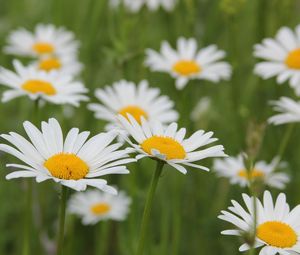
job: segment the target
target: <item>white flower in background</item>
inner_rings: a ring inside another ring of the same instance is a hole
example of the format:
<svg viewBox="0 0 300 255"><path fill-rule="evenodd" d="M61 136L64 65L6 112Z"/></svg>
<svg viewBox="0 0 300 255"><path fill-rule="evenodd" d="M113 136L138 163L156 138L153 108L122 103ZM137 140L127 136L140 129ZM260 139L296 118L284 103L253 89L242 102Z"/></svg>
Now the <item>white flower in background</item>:
<svg viewBox="0 0 300 255"><path fill-rule="evenodd" d="M149 88L147 80L141 81L137 86L132 82L122 80L115 83L111 86L108 86L103 89L96 89L95 95L101 104L95 103L90 103L87 108L95 112L95 117L106 121L111 124L106 127L110 129L118 124L117 117L120 114L127 118L127 113L133 116L137 122L141 123L141 117L145 117L149 122L158 121L164 124L168 124L178 119L178 113L173 109L174 103L168 98L170 97L160 95L160 90L157 88Z"/></svg>
<svg viewBox="0 0 300 255"><path fill-rule="evenodd" d="M296 122L300 122L300 102L294 101L293 99L286 97L282 97L277 101L273 101L272 103L274 106L274 110L279 112L279 114L277 114L268 119L268 122L277 125L283 124Z"/></svg>
<svg viewBox="0 0 300 255"><path fill-rule="evenodd" d="M192 112L190 116L191 120L196 121L201 120L202 117L207 113L210 108L212 104L212 101L210 97L202 97L198 102Z"/></svg>
<svg viewBox="0 0 300 255"><path fill-rule="evenodd" d="M88 91L81 82L73 80L72 76L64 74L59 74L55 72L47 72L39 70L32 66L27 67L23 66L20 62L15 60L13 63L15 70L15 72L8 70L4 68L0 68L0 84L1 84L10 88L3 93L2 101L6 102L18 97L26 95L33 100L40 98L46 101L56 104L70 104L78 107L81 101L88 101L89 98L85 95Z"/></svg>
<svg viewBox="0 0 300 255"><path fill-rule="evenodd" d="M123 4L125 8L132 12L138 12L144 6L146 6L149 10L154 11L158 10L161 7L167 11L172 11L177 1L178 0L112 0L110 1L111 5L111 6L116 7L121 4Z"/></svg>
<svg viewBox="0 0 300 255"><path fill-rule="evenodd" d="M131 203L131 199L127 196L125 192L120 191L117 195L113 195L96 190L91 190L83 192L76 193L71 197L68 203L68 211L73 214L75 214L82 218L82 223L85 225L93 225L99 222L99 221L108 220L122 221L126 219L129 211L129 207Z"/></svg>
<svg viewBox="0 0 300 255"><path fill-rule="evenodd" d="M249 185L249 181L258 180L262 181L267 186L280 189L284 189L286 185L290 180L289 176L285 173L281 172L275 172L278 168L283 167L286 163L279 163L279 158L275 157L269 164L264 161L259 161L255 163L253 170L249 173L247 172L245 164L242 155L238 155L237 157L230 157L223 159L216 159L214 162L213 168L218 176L228 178L231 184L238 184L243 187Z"/></svg>
<svg viewBox="0 0 300 255"><path fill-rule="evenodd" d="M58 28L51 24L38 24L35 28L35 32L31 32L23 28L21 28L11 32L7 40L7 45L4 49L4 52L15 55L22 56L39 57L43 55L51 55L58 56L66 54L76 54L79 44L72 32L66 30L62 27L58 27Z"/></svg>
<svg viewBox="0 0 300 255"><path fill-rule="evenodd" d="M281 84L289 80L290 87L294 88L297 95L300 95L300 25L298 25L295 30L295 32L289 28L285 27L280 28L275 38L275 39L268 38L263 40L262 44L255 45L254 51L254 55L257 57L265 60L264 62L258 63L255 67L255 73L260 76L264 79L268 79L272 77L277 77L277 83Z"/></svg>
<svg viewBox="0 0 300 255"><path fill-rule="evenodd" d="M125 174L129 173L125 165L136 160L128 157L127 150L117 150L123 145L120 143L112 143L116 136L116 132L101 133L89 139L88 140L89 132L81 132L76 128L70 129L64 141L62 130L57 120L51 119L47 122L42 122L41 131L29 121L24 122L24 128L30 140L29 141L17 133L2 134L1 137L13 145L0 144L0 150L14 156L26 164L8 164L7 167L12 167L19 170L13 172L7 175L5 179L22 178L35 178L38 183L49 179L78 191L85 190L88 185L112 193L116 193L115 189L107 185L107 181L98 177L110 174Z"/></svg>
<svg viewBox="0 0 300 255"><path fill-rule="evenodd" d="M300 254L300 207L299 205L290 211L290 208L286 201L286 196L282 193L278 196L276 202L274 203L269 191L265 191L264 194L263 204L256 198L257 208L257 220L256 225L254 225L254 209L253 198L243 193L243 199L247 208L245 209L236 201L232 200L232 206L228 208L228 211L223 211L219 218L233 224L236 228L228 230L222 232L222 234L227 235L243 236L247 233L253 233L254 226L256 229L255 248L263 247L262 248L259 255L273 255L278 254L283 255ZM241 253L250 249L249 245L245 242L239 249Z"/></svg>
<svg viewBox="0 0 300 255"><path fill-rule="evenodd" d="M164 41L161 46L160 53L148 48L146 52L146 59L145 64L149 67L151 71L166 72L176 79L176 85L177 89L183 89L187 84L189 80L196 79L202 79L214 82L218 82L222 79L228 80L231 75L231 67L227 62L221 61L226 55L224 51L218 50L217 46L211 45L202 49L198 50L197 41L192 38L188 39L182 38L177 39L177 50L172 49L169 43Z"/></svg>
<svg viewBox="0 0 300 255"><path fill-rule="evenodd" d="M136 158L140 159L144 157L149 157L155 159L161 160L173 167L184 174L188 173L184 166L193 167L207 171L210 170L206 167L197 164L195 163L206 158L215 157L221 157L226 156L223 151L224 149L223 145L218 145L202 148L218 140L216 138L212 138L213 132L206 132L201 129L188 138L185 138L186 131L185 127L178 130L177 124L173 123L166 127L163 127L160 122L149 123L142 116L140 125L132 116L128 114L127 118L119 114L119 120L123 128L128 132L131 137L124 136L124 138L138 154Z"/></svg>

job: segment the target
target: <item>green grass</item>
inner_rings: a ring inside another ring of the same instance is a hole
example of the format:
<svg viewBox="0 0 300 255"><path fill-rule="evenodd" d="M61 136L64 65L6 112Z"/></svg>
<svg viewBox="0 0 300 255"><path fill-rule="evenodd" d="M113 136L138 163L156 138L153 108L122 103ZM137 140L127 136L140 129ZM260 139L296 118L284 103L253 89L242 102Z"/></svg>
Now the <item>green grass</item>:
<svg viewBox="0 0 300 255"><path fill-rule="evenodd" d="M167 13L162 10L152 13L145 9L137 14L132 14L122 10L110 10L105 0L0 0L0 47L5 46L5 39L9 31L21 26L31 29L38 23L51 23L64 26L73 31L81 42L80 58L85 66L82 79L89 90L93 101L93 90L123 78L137 82L143 79L148 79L151 85L160 88L163 94L169 95L176 103L177 110L181 113L180 124L190 127L189 134L198 129L213 130L224 146L228 155L235 155L242 151L247 151L247 132L252 123L263 124L273 112L268 102L283 95L294 97L288 85L278 86L274 80L263 81L252 74L255 61L252 55L252 47L264 37L273 36L282 25L293 27L299 23L300 4L297 0L182 0L173 12ZM170 167L166 167L156 192L155 203L151 218L150 228L145 255L196 255L217 254L228 255L239 254L238 249L240 243L237 238L220 236L220 231L229 226L216 218L220 211L226 208L232 198L241 201L241 193L247 191L236 186L230 186L226 180L218 179L214 174L192 169L184 176ZM79 219L72 217L67 218L66 254L103 255L133 255L136 249L145 198L155 164L147 158L135 164L130 164L131 175L114 177L110 181L129 193L133 200L129 217L124 223L106 222L93 227L82 226ZM182 91L175 90L174 82L167 74L153 73L143 66L145 48L159 49L162 40L168 40L174 45L178 36L195 37L201 46L216 44L228 53L227 59L233 66L234 73L231 80L216 85L203 81L193 81ZM4 166L11 158L0 154L0 168L0 255L19 255L21 251L24 211L24 184L22 180L6 181L4 176L9 172ZM54 183L48 182L33 186L36 199L41 201L41 216L34 207L34 223L31 235L32 255L46 254L40 241L41 234L45 232L55 241L58 206L58 188ZM33 111L33 107L27 98L22 98L0 105L1 133L15 131L24 134L21 123L30 117ZM292 175L292 181L285 190L289 201L293 207L300 202L299 126L296 126L282 158L289 163L287 171ZM105 123L94 119L92 113L86 110L86 105L82 104L73 117L63 120L62 107L50 106L41 112L42 119L57 117L64 125L65 129L76 126L83 130L91 130L93 134L102 131ZM263 142L256 158L269 161L276 155L287 126L267 126L264 133L260 137ZM205 96L211 97L212 105L209 111L199 123L190 123L190 113L200 98ZM0 65L10 69L13 57L0 53ZM211 161L207 160L205 164L210 165ZM183 97L191 100L182 101Z"/></svg>

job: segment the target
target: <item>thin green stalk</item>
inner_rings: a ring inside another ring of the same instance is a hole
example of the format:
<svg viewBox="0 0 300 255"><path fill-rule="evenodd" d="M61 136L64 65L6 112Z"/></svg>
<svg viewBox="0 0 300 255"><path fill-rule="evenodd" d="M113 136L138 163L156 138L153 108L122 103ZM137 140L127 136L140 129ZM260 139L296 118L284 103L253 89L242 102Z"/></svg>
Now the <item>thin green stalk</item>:
<svg viewBox="0 0 300 255"><path fill-rule="evenodd" d="M294 124L289 124L289 125L286 130L282 140L281 140L278 151L277 155L279 156L279 159L281 159L286 149L292 133L294 128Z"/></svg>
<svg viewBox="0 0 300 255"><path fill-rule="evenodd" d="M64 236L65 222L66 203L67 199L67 187L63 185L62 184L60 203L59 223L58 237L57 242L57 255L62 255L63 253Z"/></svg>
<svg viewBox="0 0 300 255"><path fill-rule="evenodd" d="M23 235L23 240L22 255L27 255L31 254L30 247L30 233L31 225L32 205L32 180L26 180L27 187L26 194L25 214L24 230Z"/></svg>
<svg viewBox="0 0 300 255"><path fill-rule="evenodd" d="M142 220L140 235L137 252L136 255L142 255L144 250L145 242L146 235L149 223L150 217L151 212L154 199L154 195L157 187L157 185L163 169L164 163L163 161L157 161L157 165L151 182L149 191L147 197Z"/></svg>

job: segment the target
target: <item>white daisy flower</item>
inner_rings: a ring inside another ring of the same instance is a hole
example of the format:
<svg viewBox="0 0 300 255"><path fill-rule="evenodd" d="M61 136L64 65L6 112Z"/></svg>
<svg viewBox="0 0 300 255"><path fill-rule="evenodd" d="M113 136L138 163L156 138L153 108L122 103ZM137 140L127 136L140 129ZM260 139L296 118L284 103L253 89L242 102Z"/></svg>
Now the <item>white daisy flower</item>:
<svg viewBox="0 0 300 255"><path fill-rule="evenodd" d="M283 255L298 254L300 251L300 205L299 205L290 211L289 205L286 202L286 198L285 194L281 193L274 204L271 195L269 191L265 191L264 194L263 204L256 198L257 208L257 222L255 227L256 229L255 248L262 247L259 255L273 255L278 254ZM232 206L227 209L230 211L223 211L219 218L225 221L232 223L236 228L234 229L223 231L222 234L227 235L231 235L242 236L247 233L252 233L254 226L254 209L253 200L254 199L243 193L243 199L247 208L246 210L236 201L232 200ZM244 243L238 250L242 252L250 249L248 244Z"/></svg>
<svg viewBox="0 0 300 255"><path fill-rule="evenodd" d="M249 180L259 180L268 186L273 188L284 189L286 185L290 180L289 176L285 173L279 172L275 172L276 170L284 165L284 163L279 163L279 157L275 157L269 164L264 161L259 161L255 163L253 170L249 173L247 172L245 164L241 154L236 157L229 157L225 159L215 159L213 168L218 176L228 178L232 184L238 184L242 187L249 185Z"/></svg>
<svg viewBox="0 0 300 255"><path fill-rule="evenodd" d="M298 25L295 30L295 32L290 29L286 27L282 27L278 32L275 39L268 38L263 40L262 44L256 44L254 50L254 54L256 57L264 59L265 61L257 64L255 67L255 73L265 79L277 76L277 82L281 84L288 80L291 87L294 88L296 93L300 96L300 25Z"/></svg>
<svg viewBox="0 0 300 255"><path fill-rule="evenodd" d="M134 12L138 12L144 6L145 6L151 11L155 11L159 9L161 7L167 11L172 11L177 1L178 0L112 0L110 1L111 5L111 6L116 7L122 3L126 9L127 8L129 11Z"/></svg>
<svg viewBox="0 0 300 255"><path fill-rule="evenodd" d="M177 39L177 50L172 49L169 43L164 41L161 46L161 52L159 53L151 49L146 50L146 55L147 55L145 64L152 70L150 71L166 72L176 79L176 85L177 89L181 89L185 87L189 80L194 79L202 79L214 82L218 82L222 79L228 80L231 75L231 67L228 63L220 60L226 56L225 51L218 50L217 46L213 45L197 50L197 41L193 38L188 39L182 38Z"/></svg>
<svg viewBox="0 0 300 255"><path fill-rule="evenodd" d="M2 101L6 102L18 97L26 95L30 97L33 100L40 98L46 101L56 104L70 104L75 106L79 106L80 101L88 101L89 98L84 94L88 91L81 82L73 80L72 76L60 74L53 72L48 72L37 70L33 66L25 67L20 62L15 60L13 63L15 70L15 72L8 70L4 68L0 68L0 83L10 88L10 89L3 93Z"/></svg>
<svg viewBox="0 0 300 255"><path fill-rule="evenodd" d="M79 46L79 42L75 40L75 35L71 32L64 29L66 28L60 27L58 28L51 24L38 24L35 29L33 33L23 28L21 28L11 32L8 38L7 43L8 45L4 48L4 52L15 55L24 56L28 56L35 57L43 55L54 55L75 54Z"/></svg>
<svg viewBox="0 0 300 255"><path fill-rule="evenodd" d="M102 89L96 89L95 95L102 104L92 103L88 105L88 109L89 109L95 112L95 117L109 122L107 129L116 126L118 122L116 117L120 114L127 118L127 114L129 114L135 118L137 122L141 123L141 118L142 116L150 122L157 121L161 122L163 124L167 124L177 120L178 118L178 113L173 109L174 103L166 96L161 96L159 88L149 88L147 81L143 80L137 86L132 82L122 80Z"/></svg>
<svg viewBox="0 0 300 255"><path fill-rule="evenodd" d="M279 114L277 114L268 119L268 122L277 125L283 124L296 122L300 122L300 102L294 101L293 99L286 97L282 97L277 101L273 101L272 103L274 106L274 110L279 112Z"/></svg>
<svg viewBox="0 0 300 255"><path fill-rule="evenodd" d="M208 168L194 163L196 162L211 157L221 157L226 156L223 151L224 147L221 145L217 145L200 150L200 148L218 140L216 138L212 138L213 132L208 132L206 133L202 130L197 131L189 138L185 138L186 131L185 127L178 130L177 124L173 123L164 128L160 122L151 123L147 121L142 117L140 125L129 113L127 118L119 114L119 120L124 129L131 135L134 141L133 141L125 135L124 138L132 147L136 152L138 154L136 158L140 159L144 157L148 157L160 160L170 165L185 175L187 171L184 166L192 167L208 171Z"/></svg>
<svg viewBox="0 0 300 255"><path fill-rule="evenodd" d="M125 220L129 211L129 207L131 203L131 199L127 196L125 192L119 192L118 195L113 195L96 190L91 190L93 191L88 191L79 193L75 193L70 199L68 203L68 211L73 214L75 214L82 218L82 223L85 225L93 225L99 222L99 221L108 220L122 221Z"/></svg>
<svg viewBox="0 0 300 255"><path fill-rule="evenodd" d="M64 141L62 130L56 119L49 119L49 122L42 122L41 131L28 121L24 122L24 128L30 140L30 142L17 133L11 132L8 134L3 134L0 136L13 145L0 144L0 150L16 157L26 164L8 164L7 166L22 170L12 172L6 176L6 179L35 177L38 183L49 179L78 191L86 190L87 185L106 191L115 193L115 189L107 185L107 180L97 178L109 174L125 174L130 173L124 165L136 160L127 157L127 150L117 150L123 145L120 143L111 144L116 136L116 132L101 133L87 140L90 132L81 132L76 128L70 129Z"/></svg>

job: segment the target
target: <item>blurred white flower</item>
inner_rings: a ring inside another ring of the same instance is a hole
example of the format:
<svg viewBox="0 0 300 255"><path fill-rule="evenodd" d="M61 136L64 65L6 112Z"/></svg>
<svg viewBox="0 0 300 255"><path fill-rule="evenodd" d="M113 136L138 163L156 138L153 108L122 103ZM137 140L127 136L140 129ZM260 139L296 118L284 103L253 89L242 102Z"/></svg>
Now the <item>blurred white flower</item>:
<svg viewBox="0 0 300 255"><path fill-rule="evenodd" d="M211 106L211 98L209 97L202 97L198 102L192 112L190 116L192 121L196 121L201 120L202 116L206 114L206 113L209 109Z"/></svg>
<svg viewBox="0 0 300 255"><path fill-rule="evenodd" d="M15 72L6 69L2 67L0 69L0 84L1 84L10 88L3 93L2 101L6 102L18 97L26 95L32 100L40 99L56 104L70 104L78 107L81 101L87 101L90 99L85 95L88 91L81 82L73 80L72 76L65 74L53 72L47 72L39 70L32 66L27 67L23 66L20 62L15 60L13 63L15 70Z"/></svg>
<svg viewBox="0 0 300 255"><path fill-rule="evenodd" d="M294 101L293 99L286 97L282 97L277 101L271 101L274 106L274 110L279 112L280 113L273 116L268 119L268 122L273 124L276 125L285 124L287 123L300 122L300 102Z"/></svg>
<svg viewBox="0 0 300 255"><path fill-rule="evenodd" d="M178 0L110 0L110 3L112 7L116 7L120 5L121 4L123 4L125 8L132 12L138 12L143 6L147 7L150 11L155 11L159 9L161 7L167 11L172 11L177 1Z"/></svg>
<svg viewBox="0 0 300 255"><path fill-rule="evenodd" d="M217 46L211 45L202 49L198 50L197 41L193 38L188 39L182 38L177 39L177 50L172 49L169 43L165 41L161 44L161 52L157 52L151 49L146 49L146 59L145 64L149 67L151 71L166 72L176 79L176 89L183 89L191 79L202 79L214 82L218 82L222 79L228 80L231 75L231 67L227 62L221 61L226 55L224 51L218 50Z"/></svg>
<svg viewBox="0 0 300 255"><path fill-rule="evenodd" d="M254 198L243 193L243 198L246 208L244 209L239 203L232 199L232 206L228 207L228 212L224 210L218 218L233 224L235 229L226 230L221 233L225 235L231 235L245 237L246 234L250 235L256 228L256 233L254 247L257 248L262 247L259 255L276 255L274 254L284 255L299 254L300 250L300 230L299 226L300 210L300 204L291 210L286 200L286 195L282 193L277 197L276 202L274 202L269 191L265 191L264 194L263 203L258 199L256 197L257 209L257 219L255 225L254 202ZM241 253L250 249L249 244L245 243L238 248Z"/></svg>
<svg viewBox="0 0 300 255"><path fill-rule="evenodd" d="M275 172L278 168L283 167L286 163L279 163L279 158L275 157L269 164L264 161L259 161L255 163L253 170L249 174L246 168L242 155L241 154L236 157L230 157L223 159L216 159L214 162L213 168L218 176L228 178L232 184L238 184L243 187L249 185L249 181L258 180L262 181L267 186L280 189L284 189L286 185L290 180L289 176L285 173L281 172Z"/></svg>
<svg viewBox="0 0 300 255"><path fill-rule="evenodd" d="M260 63L256 64L254 72L260 76L264 79L268 79L272 77L277 77L277 83L281 84L289 80L289 84L295 91L297 95L300 95L300 26L299 24L293 32L290 28L284 27L280 28L275 38L275 39L268 38L263 40L262 44L255 45L254 50L254 55L259 58L266 60Z"/></svg>
<svg viewBox="0 0 300 255"><path fill-rule="evenodd" d="M68 203L68 211L73 214L75 214L82 218L82 223L85 225L93 225L99 222L99 221L108 220L122 221L126 219L129 211L129 207L131 203L131 199L127 196L125 192L121 191L116 195L105 193L97 190L84 191L86 192L75 193L70 199Z"/></svg>

